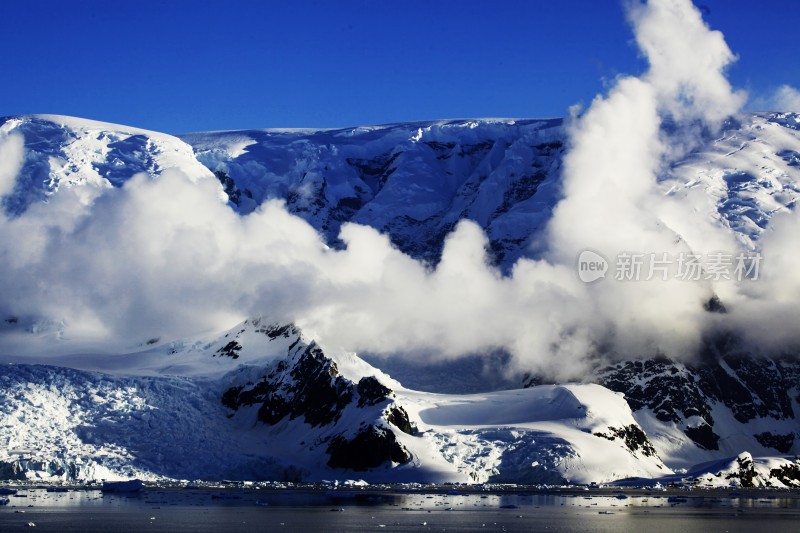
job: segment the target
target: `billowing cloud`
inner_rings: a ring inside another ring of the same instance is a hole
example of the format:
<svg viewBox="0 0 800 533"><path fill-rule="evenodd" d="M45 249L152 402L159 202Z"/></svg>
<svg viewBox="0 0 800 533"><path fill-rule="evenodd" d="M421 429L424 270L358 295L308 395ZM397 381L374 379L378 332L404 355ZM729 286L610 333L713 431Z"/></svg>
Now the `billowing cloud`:
<svg viewBox="0 0 800 533"><path fill-rule="evenodd" d="M644 4L635 1L629 4L628 14L635 33L637 44L650 63L650 69L643 78L657 93L660 106L681 119L697 117L708 123L715 125L737 111L746 99L746 94L733 91L724 74L724 68L736 58L727 45L721 32L712 30L703 21L700 11L688 0L652 0Z"/></svg>
<svg viewBox="0 0 800 533"><path fill-rule="evenodd" d="M775 93L773 100L773 109L777 111L790 112L800 112L800 91L788 85L781 85Z"/></svg>
<svg viewBox="0 0 800 533"><path fill-rule="evenodd" d="M730 329L743 335L765 353L784 356L797 354L797 350L800 345L800 310L797 305L800 300L800 248L796 245L800 232L800 213L796 210L778 214L773 218L770 229L761 239L760 245L763 267L756 282L747 284L740 288L730 318Z"/></svg>
<svg viewBox="0 0 800 533"><path fill-rule="evenodd" d="M605 97L598 97L584 114L572 121L569 152L564 161L563 192L545 236L549 251L541 260L521 259L507 276L491 267L486 256L487 237L475 223L463 220L446 240L441 261L434 270L393 248L387 237L371 228L347 223L340 231L345 250L330 249L307 222L288 213L280 201L270 201L242 217L220 200L219 184L211 178L191 180L177 170L164 171L156 180L138 174L120 188L86 196L66 187L44 204L34 204L18 218L0 218L0 313L30 322L33 329L58 332L62 343L36 345L8 334L2 338L4 351L73 350L92 341L94 349L121 350L153 337L169 339L227 328L246 317L262 315L278 321L294 321L323 343L377 353L422 351L443 358L503 348L511 353L516 366L566 380L580 376L598 355L649 356L660 353L678 357L693 353L706 333L724 319L703 309L715 294L743 310L766 301L784 302L779 295L790 264L755 295L733 284L681 281L617 282L613 278L584 284L575 273L576 257L589 247L608 259L627 252L688 253L735 249L731 231L704 218L711 200L703 193L678 200L664 196L657 181L666 166L695 142L698 124L712 130L741 105L744 95L732 91L722 72L733 56L719 33L708 29L690 0L655 0L628 5L636 40L652 66L643 76L621 78ZM0 146L0 192L9 188L20 157L20 141L9 137ZM767 239L773 252L798 233L790 218ZM677 127L664 128L665 119Z"/></svg>
<svg viewBox="0 0 800 533"><path fill-rule="evenodd" d="M597 98L581 119L574 124L571 133L572 146L564 161L564 198L556 207L549 229L553 262L565 265L585 248L593 248L611 258L627 253L665 253L671 258L695 252L704 253L721 249L736 249L730 232L704 219L700 214L709 212L711 206L699 209L690 196L678 202L664 196L657 183L659 174L668 163L696 141L693 131L698 122L713 128L742 105L743 96L732 91L721 70L734 58L719 33L708 29L689 0L654 0L645 4L630 4L629 15L639 44L651 67L642 77L621 78L606 98ZM606 341L614 352L629 355L650 355L658 351L674 357L695 351L712 319L702 306L716 293L710 282L687 282L670 275L667 281L604 283L591 286L590 308L607 319ZM673 126L667 132L662 126L666 116ZM597 343L604 336L596 332L593 337ZM709 202L705 193L696 202Z"/></svg>
<svg viewBox="0 0 800 533"><path fill-rule="evenodd" d="M0 198L7 195L12 192L15 185L17 175L24 159L24 140L21 135L13 133L11 135L0 131Z"/></svg>

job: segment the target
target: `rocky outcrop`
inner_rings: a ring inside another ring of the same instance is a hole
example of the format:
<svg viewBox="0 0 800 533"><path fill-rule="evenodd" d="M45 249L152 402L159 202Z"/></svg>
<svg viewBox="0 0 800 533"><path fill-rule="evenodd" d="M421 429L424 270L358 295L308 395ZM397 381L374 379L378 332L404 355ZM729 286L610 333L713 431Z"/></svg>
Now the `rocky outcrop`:
<svg viewBox="0 0 800 533"><path fill-rule="evenodd" d="M316 429L313 446L324 445L328 457L327 466L362 471L373 469L382 465L403 464L410 460L411 455L396 438L395 431L416 435L416 426L410 419L405 409L394 401L394 392L374 376L364 376L356 383L341 374L335 360L327 355L315 342L307 342L295 326L262 325L254 320L256 330L271 339L282 338L292 340L287 356L256 373L257 379L252 379L254 368L244 368L230 376L231 383L222 394L221 402L232 411L231 417L243 407L257 406L256 417L259 422L272 426L284 421L301 421ZM353 421L360 422L354 434ZM347 422L339 422L347 412Z"/></svg>
<svg viewBox="0 0 800 533"><path fill-rule="evenodd" d="M411 456L403 446L397 442L395 435L390 429L382 425L371 425L359 431L353 438L348 439L341 435L334 437L326 449L330 457L327 465L334 468L345 468L357 471L365 471L388 462L402 464L408 462Z"/></svg>
<svg viewBox="0 0 800 533"><path fill-rule="evenodd" d="M353 399L353 384L340 376L335 363L324 356L322 350L313 343L308 346L292 360L280 360L259 382L227 389L223 395L223 404L234 410L243 405L260 405L257 419L272 426L287 416L292 419L299 417L312 426L327 425L337 421L342 411Z"/></svg>
<svg viewBox="0 0 800 533"><path fill-rule="evenodd" d="M779 434L767 431L760 433L754 435L756 439L760 443L765 447L772 448L782 453L788 453L791 449L795 441L796 435L793 433Z"/></svg>
<svg viewBox="0 0 800 533"><path fill-rule="evenodd" d="M372 376L366 376L359 381L356 388L358 395L357 407L374 406L387 400L392 392L389 388L380 383L378 379Z"/></svg>
<svg viewBox="0 0 800 533"><path fill-rule="evenodd" d="M401 431L405 433L413 436L418 434L418 430L415 424L410 419L409 415L403 407L396 405L391 405L384 413L387 421L396 427Z"/></svg>
<svg viewBox="0 0 800 533"><path fill-rule="evenodd" d="M787 487L800 487L800 464L796 461L792 464L786 464L770 470L770 477Z"/></svg>
<svg viewBox="0 0 800 533"><path fill-rule="evenodd" d="M796 416L792 404L792 395L797 393L799 387L797 363L790 359L774 359L730 350L732 354L716 351L703 360L690 365L662 358L649 360L621 362L600 371L596 378L599 383L615 391L623 393L633 411L649 409L660 422L676 424L700 449L719 450L720 435L712 412L715 406L726 408L737 422L746 424L756 419L771 419L776 421L795 420ZM795 432L762 432L752 435L762 446L787 454L793 447L797 436Z"/></svg>
<svg viewBox="0 0 800 533"><path fill-rule="evenodd" d="M800 463L797 459L779 458L755 458L748 452L742 452L738 456L706 465L702 471L692 473L684 480L691 485L703 487L777 488L792 488L800 486Z"/></svg>
<svg viewBox="0 0 800 533"><path fill-rule="evenodd" d="M627 426L616 428L611 426L605 432L595 432L594 435L613 441L617 439L621 439L629 450L634 453L640 452L643 456L657 457L657 453L644 432L639 426L631 424Z"/></svg>

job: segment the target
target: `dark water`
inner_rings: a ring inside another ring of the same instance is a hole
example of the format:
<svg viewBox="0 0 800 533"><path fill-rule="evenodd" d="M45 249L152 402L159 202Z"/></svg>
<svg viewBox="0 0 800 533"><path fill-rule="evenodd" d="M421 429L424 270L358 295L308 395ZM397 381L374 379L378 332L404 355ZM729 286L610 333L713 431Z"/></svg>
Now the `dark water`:
<svg viewBox="0 0 800 533"><path fill-rule="evenodd" d="M26 489L11 497L8 505L0 507L0 532L24 530L70 532L125 531L177 532L202 531L306 531L322 533L341 531L630 531L653 533L672 531L761 531L768 533L800 530L800 496L789 493L769 493L744 497L690 493L683 501L669 502L666 495L632 494L622 500L611 494L446 494L356 491L348 492L257 490L226 491L200 490L151 490L137 495L107 494L90 490L49 493L44 489Z"/></svg>

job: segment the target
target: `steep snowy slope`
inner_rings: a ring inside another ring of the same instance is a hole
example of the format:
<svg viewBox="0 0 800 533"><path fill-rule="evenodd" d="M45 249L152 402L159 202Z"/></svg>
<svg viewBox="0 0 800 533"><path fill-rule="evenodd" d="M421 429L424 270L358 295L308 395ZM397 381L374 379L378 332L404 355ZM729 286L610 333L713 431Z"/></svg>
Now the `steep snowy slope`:
<svg viewBox="0 0 800 533"><path fill-rule="evenodd" d="M121 186L136 173L143 172L153 177L170 168L179 168L192 179L210 178L213 174L197 161L190 146L171 135L118 125L70 117L50 115L0 118L0 135L18 134L23 137L25 145L25 158L12 193L3 198L3 207L8 214L20 214L33 202L45 201L63 187L82 187L87 201L102 193L103 189Z"/></svg>
<svg viewBox="0 0 800 533"><path fill-rule="evenodd" d="M252 131L186 135L181 137L195 148L198 159L217 174L233 203L244 213L271 197L285 198L290 210L306 219L335 243L340 223L350 220L374 227L390 235L394 244L412 256L436 260L444 237L462 217L475 220L486 230L499 261L507 266L527 251L532 236L547 221L558 194L559 173L567 139L561 121L499 120L402 124L327 131ZM659 177L663 194L673 198L707 197L707 216L731 228L745 245L755 242L773 215L794 205L800 192L798 115L789 113L743 115L727 123L719 136L705 140Z"/></svg>
<svg viewBox="0 0 800 533"><path fill-rule="evenodd" d="M268 198L285 198L290 211L308 220L334 244L342 222L351 221L369 225L389 235L396 246L413 257L437 260L444 238L461 218L473 219L486 229L498 260L509 265L525 251L532 235L546 223L558 192L555 184L565 136L561 120L501 120L497 119L426 122L318 131L294 130L266 130L184 135L182 139L194 147L198 159L218 176L234 205L245 214Z"/></svg>
<svg viewBox="0 0 800 533"><path fill-rule="evenodd" d="M729 122L719 135L687 154L665 171L660 182L664 196L679 199L705 197L709 216L723 225L731 228L739 241L750 248L758 240L774 215L794 207L800 194L800 133L798 129L800 115L793 113L772 113L740 116ZM689 233L691 228L681 228Z"/></svg>

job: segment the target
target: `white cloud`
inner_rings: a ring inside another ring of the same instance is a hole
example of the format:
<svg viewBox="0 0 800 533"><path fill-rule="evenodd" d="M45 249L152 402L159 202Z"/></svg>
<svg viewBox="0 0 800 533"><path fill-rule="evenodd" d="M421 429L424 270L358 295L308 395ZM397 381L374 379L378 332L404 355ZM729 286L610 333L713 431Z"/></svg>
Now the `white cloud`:
<svg viewBox="0 0 800 533"><path fill-rule="evenodd" d="M16 183L16 178L24 159L24 140L21 135L13 133L11 135L0 132L0 198L12 192Z"/></svg>
<svg viewBox="0 0 800 533"><path fill-rule="evenodd" d="M650 64L650 68L644 78L658 93L660 106L681 118L697 117L714 125L739 110L746 99L746 93L733 91L724 74L725 67L735 60L721 33L710 29L703 21L700 11L688 0L651 0L644 4L634 2L630 4L628 12L640 50L644 53Z"/></svg>
<svg viewBox="0 0 800 533"><path fill-rule="evenodd" d="M642 78L621 78L606 97L600 97L571 125L571 149L564 162L564 198L557 207L547 233L551 249L545 261L520 260L507 277L490 267L485 256L486 237L476 224L463 220L447 239L441 261L435 271L396 250L377 230L350 223L341 228L346 250L330 250L309 224L287 212L281 202L269 201L247 216L239 216L219 199L219 184L212 179L191 180L175 169L154 180L140 174L122 187L88 199L65 187L46 204L34 204L20 217L0 220L0 310L2 314L67 321L67 337L104 340L110 346L132 346L151 337L174 338L225 328L248 316L265 315L275 320L295 321L324 342L356 350L411 353L424 349L444 358L505 347L514 355L514 364L565 379L580 377L598 352L637 357L660 352L679 357L692 352L716 319L701 307L716 290L710 284L682 282L617 283L610 279L589 286L580 282L574 270L575 257L588 246L610 257L622 251L676 252L730 246L730 232L697 217L699 203L710 201L706 195L677 203L660 195L655 183L663 166L695 139L664 135L662 117L694 124L701 120L712 127L739 107L744 96L731 90L722 72L733 57L719 33L707 29L690 0L655 0L630 5L630 16L637 40L652 65ZM7 189L19 158L19 140L0 145L0 160L6 170L0 182ZM729 295L733 298L771 299L777 288L755 296Z"/></svg>
<svg viewBox="0 0 800 533"><path fill-rule="evenodd" d="M708 202L706 195L679 203L664 197L656 185L661 168L695 142L694 130L698 121L715 128L725 117L737 111L745 96L732 91L722 72L733 57L719 32L712 31L704 24L697 9L687 0L652 0L646 4L630 3L629 15L639 46L650 62L650 69L640 78L621 78L606 98L598 98L571 130L572 148L564 160L564 197L555 210L549 228L552 260L564 265L586 248L593 248L612 258L625 251L669 253L672 258L683 252L708 252L704 245L734 245L729 231L711 225L698 214L706 212L693 202ZM715 292L711 284L672 279L666 282L632 283L604 283L592 285L588 308L604 317L606 331L593 331L594 344L612 346L612 351L626 356L649 355L659 351L675 357L695 351L712 319L702 307ZM661 127L665 115L680 126L667 135Z"/></svg>
<svg viewBox="0 0 800 533"><path fill-rule="evenodd" d="M800 112L800 91L788 85L782 85L776 92L773 98L774 111L791 112Z"/></svg>

